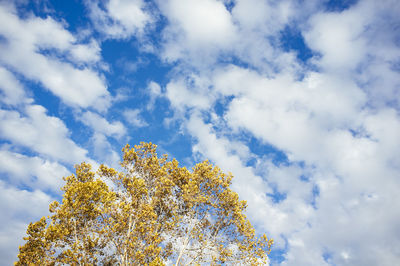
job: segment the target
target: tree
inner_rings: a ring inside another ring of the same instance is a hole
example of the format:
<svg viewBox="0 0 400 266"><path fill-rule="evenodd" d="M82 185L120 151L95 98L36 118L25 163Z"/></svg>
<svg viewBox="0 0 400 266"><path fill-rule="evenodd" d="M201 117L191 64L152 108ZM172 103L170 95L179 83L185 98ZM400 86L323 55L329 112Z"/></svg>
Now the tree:
<svg viewBox="0 0 400 266"><path fill-rule="evenodd" d="M169 161L167 155L157 156L156 145L149 143L142 143L132 148L128 145L123 148L122 172L101 164L96 174L86 162L76 166L76 174L65 178L64 194L61 203L56 201L50 204L50 216L44 217L37 222L28 224L26 244L20 247L17 265L53 265L61 263L75 265L195 265L201 264L260 265L265 264L273 241L264 236L256 237L254 229L244 214L247 202L239 200L238 195L229 188L233 177L229 174L225 174L217 167L206 161L198 164L190 171L184 167L180 167L175 159Z"/></svg>

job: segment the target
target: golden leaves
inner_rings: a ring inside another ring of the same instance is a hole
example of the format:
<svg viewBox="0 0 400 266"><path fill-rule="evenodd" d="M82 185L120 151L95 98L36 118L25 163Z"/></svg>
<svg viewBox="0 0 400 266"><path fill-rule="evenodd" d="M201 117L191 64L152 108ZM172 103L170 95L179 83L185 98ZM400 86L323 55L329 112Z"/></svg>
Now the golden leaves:
<svg viewBox="0 0 400 266"><path fill-rule="evenodd" d="M123 265L163 265L168 261L175 261L176 265L191 264L198 265L206 263L215 264L227 263L232 264L261 264L265 262L273 241L264 236L257 238L254 229L244 214L247 202L239 200L238 194L230 189L233 176L222 172L219 168L206 161L195 165L191 172L184 167L180 167L175 159L169 161L167 154L159 157L156 152L156 145L149 143L142 143L131 148L128 144L123 149L123 160L121 164L124 170L120 172L101 164L97 172L98 178L86 162L76 166L76 174L65 178L64 195L61 203L55 201L49 205L51 216L29 225L27 232L26 244L20 248L18 265L23 264L37 263L45 265L54 263L77 264L93 264L110 262ZM114 185L112 189L105 184L106 179Z"/></svg>

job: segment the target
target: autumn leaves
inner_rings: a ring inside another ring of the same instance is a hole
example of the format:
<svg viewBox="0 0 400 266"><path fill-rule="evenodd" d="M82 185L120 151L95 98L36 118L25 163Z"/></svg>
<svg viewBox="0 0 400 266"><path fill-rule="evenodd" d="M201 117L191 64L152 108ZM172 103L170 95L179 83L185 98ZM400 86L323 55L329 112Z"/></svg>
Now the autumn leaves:
<svg viewBox="0 0 400 266"><path fill-rule="evenodd" d="M65 178L66 184L62 189L64 193L61 203L55 202L50 205L51 215L29 225L25 245L20 248L17 265L35 264L50 265L58 262L74 265L112 264L129 265L159 265L172 264L176 265L217 264L221 263L254 265L266 263L272 240L268 240L265 235L260 238L256 237L254 229L244 214L246 203L239 200L238 195L229 188L233 175L227 175L207 161L197 164L191 172L184 167L180 167L175 159L169 161L166 155L158 158L155 145L150 143L142 143L132 149L128 144L123 150L122 172L102 165L95 174L89 164L83 163L76 167L76 174Z"/></svg>

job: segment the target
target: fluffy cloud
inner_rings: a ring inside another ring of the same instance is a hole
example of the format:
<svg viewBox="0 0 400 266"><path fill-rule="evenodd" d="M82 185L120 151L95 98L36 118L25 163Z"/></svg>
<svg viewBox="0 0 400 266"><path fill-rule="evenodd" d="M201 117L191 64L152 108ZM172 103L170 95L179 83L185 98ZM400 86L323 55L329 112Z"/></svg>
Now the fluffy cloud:
<svg viewBox="0 0 400 266"><path fill-rule="evenodd" d="M276 37L290 21L291 17L297 7L292 1L281 1L275 4L268 4L264 1L237 1L233 4L229 1L208 0L204 1L193 0L189 1L171 0L167 1L159 1L159 6L162 14L167 18L169 23L163 31L163 39L161 57L168 62L178 62L185 63L180 66L185 70L193 68L209 71L222 60L240 59L237 61L252 65L261 71L271 73L278 68L293 68L294 55L290 53L284 53L275 47Z"/></svg>
<svg viewBox="0 0 400 266"><path fill-rule="evenodd" d="M104 3L97 1L87 0L86 5L88 6L91 18L95 26L98 30L106 35L106 37L115 38L127 38L137 34L141 34L147 25L152 22L152 17L145 9L146 6L144 0L136 0L132 1L126 0L113 0L105 1Z"/></svg>
<svg viewBox="0 0 400 266"><path fill-rule="evenodd" d="M167 84L166 89L166 96L170 101L174 109L182 111L186 108L191 108L206 109L211 108L213 101L212 92L208 88L208 81L196 75L191 75L184 78L181 77L171 81Z"/></svg>
<svg viewBox="0 0 400 266"><path fill-rule="evenodd" d="M0 255L2 259L1 264L4 265L9 265L17 260L18 246L23 244L23 237L28 224L26 221L35 221L48 213L48 209L49 203L53 200L51 197L39 190L30 191L18 189L7 185L2 181L0 181L0 209L2 210L2 214L0 218Z"/></svg>
<svg viewBox="0 0 400 266"><path fill-rule="evenodd" d="M259 0L237 0L232 10L232 14L235 20L239 24L242 29L252 31L257 31L267 35L279 31L289 20L293 16L294 12L294 7L292 1L281 1L272 4L265 1Z"/></svg>
<svg viewBox="0 0 400 266"><path fill-rule="evenodd" d="M130 124L136 127L143 127L148 126L147 122L143 120L140 116L140 110L138 109L128 109L123 112L123 116L124 116L126 121Z"/></svg>
<svg viewBox="0 0 400 266"><path fill-rule="evenodd" d="M230 48L216 54L216 57L226 52L248 63L241 66L210 64L211 72L194 60L183 62L187 70L192 67L195 71L178 71L167 86L165 95L179 116L183 124L195 140L193 151L211 159L224 169L232 171L235 176L234 187L249 204L249 217L277 240L276 248L286 249L282 265L360 265L394 265L400 256L395 247L399 245L396 221L400 215L397 210L398 194L399 159L397 155L400 118L398 114L398 76L392 62L397 62L399 49L393 36L393 28L387 25L378 29L384 14L395 20L391 14L400 7L396 4L378 5L371 1L362 1L342 12L316 12L300 27L307 43L315 55L310 62L313 69L303 68L297 60L267 39L279 38L279 31L292 20L303 21L315 7L311 7L301 15L291 16L296 3L278 5L255 1L236 1L229 18L236 22L238 44L233 40ZM234 138L243 134L256 138L260 145L271 145L287 155L288 164L275 165L267 155L240 148L244 152L240 155L235 148L251 145L244 136L240 142ZM214 46L204 46L202 53L192 53L198 57L215 53ZM257 160L254 169L246 165L250 158ZM214 107L222 102L224 108L214 113ZM175 30L185 32L176 19ZM174 29L168 28L166 33L171 34ZM380 49L382 45L388 48L385 52ZM167 41L169 48L174 46Z"/></svg>
<svg viewBox="0 0 400 266"><path fill-rule="evenodd" d="M93 151L95 158L99 160L100 162L112 167L118 168L119 166L120 159L120 155L115 151L113 147L110 143L105 135L97 132L98 133L94 133L90 140L92 145L93 145ZM95 164L92 164L94 168L94 169L99 166Z"/></svg>
<svg viewBox="0 0 400 266"><path fill-rule="evenodd" d="M30 79L40 82L45 87L67 104L72 106L85 107L93 106L95 109L103 110L107 108L109 104L109 94L101 76L90 68L85 66L88 63L97 62L100 58L99 54L100 50L95 40L86 45L78 43L76 39L71 33L64 29L63 25L49 17L45 19L32 16L21 20L17 15L15 8L9 5L0 4L0 33L5 40L0 43L0 62L6 65ZM59 52L67 57L74 63L84 65L84 67L78 68L68 62L60 60L58 56Z"/></svg>
<svg viewBox="0 0 400 266"><path fill-rule="evenodd" d="M395 66L400 56L400 50L395 35L398 19L396 15L400 10L398 3L390 1L380 4L373 1L359 1L355 6L342 12L325 13L321 12L314 14L309 21L309 27L303 32L307 43L311 48L320 53L321 57L314 58L313 62L325 71L339 73L342 77L350 76L356 80L370 96L371 100L370 104L376 107L381 107L393 101L398 105L400 92L398 88L400 78ZM389 19L393 23L386 23Z"/></svg>
<svg viewBox="0 0 400 266"><path fill-rule="evenodd" d="M70 173L65 167L55 162L49 161L36 156L34 157L30 157L3 149L0 149L0 172L6 173L9 176L8 181L14 184L28 186L35 189L44 189L42 190L50 189L58 193L62 183L62 177L68 176Z"/></svg>
<svg viewBox="0 0 400 266"><path fill-rule="evenodd" d="M225 171L230 171L235 175L233 187L249 203L248 216L258 229L275 238L274 254L282 250L282 265L395 265L400 258L398 221L400 216L400 199L398 195L400 160L398 154L400 147L399 85L398 64L400 56L397 29L400 5L394 0L377 3L371 0L357 1L348 8L332 12L319 1L260 1L178 0L156 1L157 8L147 1L88 1L87 5L94 27L105 37L128 40L135 36L141 45L148 45L144 38L153 24L164 28L152 44L160 59L173 64L165 83L150 82L142 96L148 97L147 111L155 111L156 101L161 97L168 99L174 115L165 119L193 138L192 149L194 157L210 159ZM16 77L20 75L39 82L70 105L80 107L78 119L94 131L90 140L95 158L114 166L119 158L108 138L118 141L130 133L121 122L104 119L105 112L95 112L87 107L105 111L110 103L104 80L93 69L100 61L100 45L95 40L82 44L60 23L51 18L43 19L29 15L23 19L18 17L16 10L1 4L0 12L0 31L2 35L0 61L5 67L0 68L0 90L4 107L0 112L0 136L7 142L0 151L0 171L6 173L9 183L15 185L22 183L32 187L33 191L18 190L0 182L1 195L4 204L10 204L11 198L18 196L47 207L48 196L36 189L57 187L56 181L50 173L64 174L66 170L60 163L74 163L87 159L87 152L70 139L68 127L58 118L47 115L44 107L32 103ZM282 31L288 28L296 30L311 50L312 57L306 61L298 61L295 51L286 51L282 44ZM6 242L26 226L19 213L25 211L24 206L17 206L4 221L14 222L1 232L2 253ZM121 112L125 121L145 131L149 128L140 116L145 110L123 105ZM284 161L274 160L273 152L281 153ZM22 155L21 149L28 148L34 155ZM27 212L30 219L41 208ZM159 80L157 76L147 80ZM7 212L9 207L1 206Z"/></svg>
<svg viewBox="0 0 400 266"><path fill-rule="evenodd" d="M232 171L236 177L234 181L234 187L249 204L249 215L258 227L268 231L277 241L276 247L284 248L286 242L289 248L284 265L327 265L329 261L346 265L360 264L373 265L379 263L390 265L395 262L398 255L392 247L399 244L395 227L396 219L400 213L391 210L398 197L395 191L399 184L397 180L399 163L397 157L398 141L393 134L399 131L399 119L393 110L387 110L375 115L368 115L362 122L371 137L354 136L346 130L335 129L332 133L325 128L325 123L309 122L297 116L292 118L289 109L287 118L285 115L267 123L276 125L274 129L267 128L263 131L264 117L273 117L272 110L250 110L263 107L253 102L244 103L238 107L236 122L253 123L254 127L243 127L262 138L272 131L283 141L276 139L270 140L273 144L285 149L293 160L301 160L311 167L300 167L295 164L287 166L276 166L267 159L258 157L261 164L258 168L262 169L263 177L256 175L245 163L250 155L239 157L231 148L238 144L221 135L220 127L215 132L215 124L206 124L200 116L191 116L186 129L198 140L193 150L214 161L224 169ZM274 194L274 189L279 193L284 195L284 199L276 203L268 194ZM299 133L295 135L281 132L281 128ZM375 240L373 245L367 241L367 235ZM226 117L227 122L236 120L230 117ZM385 175L385 183L380 179ZM301 123L294 123L298 118ZM388 151L389 144L393 150ZM306 127L301 127L304 122Z"/></svg>
<svg viewBox="0 0 400 266"><path fill-rule="evenodd" d="M3 67L0 66L0 84L1 96L2 96L0 100L1 102L7 105L17 105L23 103L28 103L32 102L32 99L28 99L21 83L17 80L13 74Z"/></svg>
<svg viewBox="0 0 400 266"><path fill-rule="evenodd" d="M176 0L170 0L168 1L159 1L159 5L162 12L167 18L169 23L164 32L163 58L169 61L182 60L190 60L191 64L195 64L199 65L216 61L216 53L222 49L229 49L229 45L236 39L236 30L229 12L221 1L211 0L192 0L188 1Z"/></svg>
<svg viewBox="0 0 400 266"><path fill-rule="evenodd" d="M298 82L286 75L278 76L273 79L268 79L248 70L232 67L221 71L215 76L216 87L225 96L235 96L228 108L225 117L232 128L237 130L244 128L263 140L267 143L272 143L289 152L293 159L298 160L313 156L310 149L318 140L325 141L327 134L333 134L332 129L358 126L360 109L365 103L365 94L350 81L341 80L334 77L312 73L302 81ZM296 128L297 135L293 135L293 128ZM316 154L316 158L320 157L318 148ZM297 156L297 151L302 154ZM251 86L251 90L246 89Z"/></svg>
<svg viewBox="0 0 400 266"><path fill-rule="evenodd" d="M344 72L354 69L364 58L366 50L366 45L365 41L362 37L362 34L369 22L370 12L362 14L351 9L341 12L343 13L320 13L313 16L309 23L312 25L310 30L306 32L305 37L308 45L314 50L322 53L322 59L318 59L318 63L327 70L330 69L341 70Z"/></svg>
<svg viewBox="0 0 400 266"><path fill-rule="evenodd" d="M16 145L27 147L35 152L50 158L73 164L86 160L87 151L80 147L73 141L69 137L69 131L63 122L57 117L47 116L45 108L39 105L28 105L25 109L25 116L16 111L0 110L0 133L3 139L5 139Z"/></svg>
<svg viewBox="0 0 400 266"><path fill-rule="evenodd" d="M162 93L161 88L159 84L153 81L149 82L147 89L148 94L150 98L150 99L147 105L147 109L150 110L154 108L156 99L162 96Z"/></svg>
<svg viewBox="0 0 400 266"><path fill-rule="evenodd" d="M197 0L184 1L178 0L173 0L161 3L160 3L169 19L172 26L180 29L189 43L193 45L199 45L206 44L210 45L215 44L221 44L228 43L233 38L234 27L231 20L230 14L225 7L220 1L210 0L199 1Z"/></svg>
<svg viewBox="0 0 400 266"><path fill-rule="evenodd" d="M92 146L94 158L98 160L103 163L116 167L118 166L119 156L110 143L107 137L111 137L117 140L121 140L124 136L125 138L127 132L127 128L120 121L116 121L110 122L102 116L96 113L89 111L87 111L82 114L76 115L76 119L80 121L84 124L92 129L93 133L90 139L90 142Z"/></svg>
<svg viewBox="0 0 400 266"><path fill-rule="evenodd" d="M112 123L109 122L103 117L98 114L93 112L88 111L84 113L82 114L84 115L80 115L76 118L78 119L86 125L92 128L93 128L94 132L103 134L107 136L112 136L116 138L120 138L126 134L126 129L122 123L118 121L110 122Z"/></svg>
<svg viewBox="0 0 400 266"><path fill-rule="evenodd" d="M249 204L249 212L251 217L259 222L263 221L266 217L267 213L272 216L268 219L274 224L278 226L286 219L285 214L276 209L269 212L271 205L267 198L266 194L272 192L267 183L254 173L252 168L245 166L241 159L248 158L250 155L243 144L230 142L227 138L218 137L212 129L211 124L205 124L199 115L194 114L187 122L187 129L197 141L193 148L194 153L200 153L204 158L208 158L214 162L226 172L232 172L235 176L233 186L234 190L238 192L241 198L247 200Z"/></svg>

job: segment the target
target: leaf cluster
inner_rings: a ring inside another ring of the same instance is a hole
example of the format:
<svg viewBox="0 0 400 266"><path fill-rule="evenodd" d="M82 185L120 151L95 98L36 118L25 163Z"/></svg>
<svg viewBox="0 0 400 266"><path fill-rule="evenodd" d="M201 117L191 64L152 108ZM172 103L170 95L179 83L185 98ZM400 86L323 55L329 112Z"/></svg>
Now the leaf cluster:
<svg viewBox="0 0 400 266"><path fill-rule="evenodd" d="M56 265L60 264L83 265L159 265L173 264L178 265L220 264L261 265L265 263L273 241L265 236L257 237L254 229L245 215L246 202L239 200L238 194L230 189L233 176L222 172L219 168L206 161L198 164L190 171L180 165L175 159L171 160L165 155L159 157L156 152L156 145L149 143L142 143L134 147L127 145L123 148L122 172L102 164L95 173L87 162L76 166L76 174L66 177L62 202L53 202L49 207L51 215L29 225L25 245L21 246L16 265Z"/></svg>

